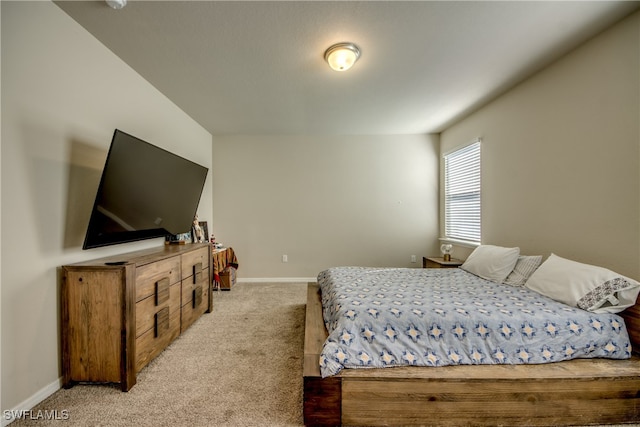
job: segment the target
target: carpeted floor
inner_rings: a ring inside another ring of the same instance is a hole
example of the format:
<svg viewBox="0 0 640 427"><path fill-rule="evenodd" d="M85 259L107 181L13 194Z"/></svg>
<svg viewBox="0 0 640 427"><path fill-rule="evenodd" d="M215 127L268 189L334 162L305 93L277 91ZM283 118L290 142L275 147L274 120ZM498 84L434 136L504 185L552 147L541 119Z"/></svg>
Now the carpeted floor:
<svg viewBox="0 0 640 427"><path fill-rule="evenodd" d="M302 368L306 283L239 283L230 291L214 292L214 311L203 316L143 370L138 374L137 383L128 393L122 393L116 386L98 385L78 385L68 390L59 390L32 410L34 416L40 411L57 411L59 417L65 410L69 420L17 420L10 426L133 426L302 426Z"/></svg>

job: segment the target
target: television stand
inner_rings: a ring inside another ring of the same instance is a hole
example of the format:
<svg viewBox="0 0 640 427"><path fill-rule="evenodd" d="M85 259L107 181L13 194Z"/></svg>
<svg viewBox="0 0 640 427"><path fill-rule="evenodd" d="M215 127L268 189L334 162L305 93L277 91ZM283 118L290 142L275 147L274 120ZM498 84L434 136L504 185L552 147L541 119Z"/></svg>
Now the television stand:
<svg viewBox="0 0 640 427"><path fill-rule="evenodd" d="M63 387L69 388L78 382L107 383L119 383L122 391L128 391L136 382L136 375L142 369L205 312L211 312L212 303L209 244L188 244L184 245L171 245L88 261L62 267L61 306L61 327Z"/></svg>

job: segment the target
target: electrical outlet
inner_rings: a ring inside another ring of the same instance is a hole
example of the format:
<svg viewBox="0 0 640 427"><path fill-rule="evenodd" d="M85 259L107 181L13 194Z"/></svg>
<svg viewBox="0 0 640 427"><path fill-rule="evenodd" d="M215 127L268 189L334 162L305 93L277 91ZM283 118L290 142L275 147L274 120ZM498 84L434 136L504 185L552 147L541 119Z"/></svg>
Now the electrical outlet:
<svg viewBox="0 0 640 427"><path fill-rule="evenodd" d="M417 261L416 255L411 255L411 263L416 263Z"/></svg>
<svg viewBox="0 0 640 427"><path fill-rule="evenodd" d="M283 263L287 263L288 261L288 256L285 254L283 254L282 257L282 261Z"/></svg>

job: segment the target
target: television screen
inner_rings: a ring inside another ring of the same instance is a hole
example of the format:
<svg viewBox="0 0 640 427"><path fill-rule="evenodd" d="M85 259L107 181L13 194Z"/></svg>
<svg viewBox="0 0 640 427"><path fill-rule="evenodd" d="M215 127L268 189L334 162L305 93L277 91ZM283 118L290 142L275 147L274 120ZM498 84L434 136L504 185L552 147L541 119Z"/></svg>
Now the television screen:
<svg viewBox="0 0 640 427"><path fill-rule="evenodd" d="M208 172L207 168L162 149L116 129L114 133L91 215L83 247L86 249L189 232L197 209Z"/></svg>

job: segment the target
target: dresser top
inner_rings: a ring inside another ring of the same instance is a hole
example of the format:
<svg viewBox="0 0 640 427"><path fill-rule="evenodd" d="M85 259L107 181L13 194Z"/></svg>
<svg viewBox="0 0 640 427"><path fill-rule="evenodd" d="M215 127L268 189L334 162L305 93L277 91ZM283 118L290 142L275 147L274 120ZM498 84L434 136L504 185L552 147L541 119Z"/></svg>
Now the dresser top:
<svg viewBox="0 0 640 427"><path fill-rule="evenodd" d="M65 266L66 267L78 267L97 266L102 267L106 266L121 267L129 264L142 265L190 252L196 250L209 247L209 243L189 243L180 245L168 244L160 246L136 251L83 261Z"/></svg>

